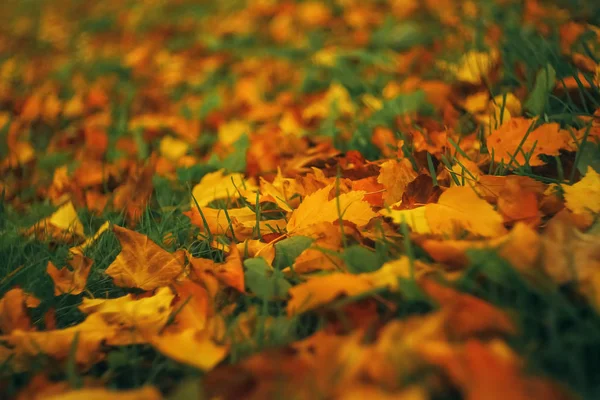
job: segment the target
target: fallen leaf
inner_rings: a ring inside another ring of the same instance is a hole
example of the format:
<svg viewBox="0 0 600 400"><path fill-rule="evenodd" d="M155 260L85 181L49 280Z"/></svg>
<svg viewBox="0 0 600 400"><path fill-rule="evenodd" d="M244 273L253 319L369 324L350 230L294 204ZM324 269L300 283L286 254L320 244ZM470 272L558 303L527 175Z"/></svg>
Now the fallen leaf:
<svg viewBox="0 0 600 400"><path fill-rule="evenodd" d="M245 180L241 173L225 174L224 170L220 170L215 172L206 174L201 180L192 190L191 208L193 209L198 206L203 207L207 206L212 201L219 199L233 200L239 197L239 190L245 189L249 191L256 190L256 186Z"/></svg>
<svg viewBox="0 0 600 400"><path fill-rule="evenodd" d="M168 285L182 272L182 266L180 261L175 255L168 252L160 247L144 235L115 225L113 231L121 245L121 251L111 265L106 269L105 273L113 278L116 284L121 287L131 287L149 290Z"/></svg>
<svg viewBox="0 0 600 400"><path fill-rule="evenodd" d="M487 237L496 237L505 234L506 230L503 225L503 218L492 206L482 199L470 187L451 187L442 194L437 203L427 205L410 210L381 210L382 214L390 217L398 224L405 222L410 226L413 232L426 234L431 233L453 237L459 237L465 230L476 236Z"/></svg>
<svg viewBox="0 0 600 400"><path fill-rule="evenodd" d="M13 330L29 331L34 330L27 309L39 306L39 300L32 296L26 293L21 288L14 288L9 290L8 290L0 300L0 331L5 334L10 334Z"/></svg>
<svg viewBox="0 0 600 400"><path fill-rule="evenodd" d="M493 156L494 162L499 163L504 162L507 166L518 167L526 164L526 154L528 158L528 165L533 166L538 166L546 164L538 157L543 154L553 156L559 155L561 149L567 149L570 138L568 131L562 130L557 123L549 123L543 124L533 130L531 127L537 121L524 118L513 118L504 123L487 138L487 144ZM525 139L527 131L529 133Z"/></svg>
<svg viewBox="0 0 600 400"><path fill-rule="evenodd" d="M68 262L70 268L63 266L60 270L49 260L46 271L52 279L54 284L54 295L57 296L64 294L77 295L83 292L86 286L87 281L93 262L93 260L80 254L73 254L71 259Z"/></svg>
<svg viewBox="0 0 600 400"><path fill-rule="evenodd" d="M386 190L383 196L384 201L387 206L398 202L402 199L407 186L411 182L417 178L417 174L414 170L409 160L405 158L399 161L391 160L387 161L381 165L380 173L377 179L377 181L383 185Z"/></svg>
<svg viewBox="0 0 600 400"><path fill-rule="evenodd" d="M99 316L108 324L113 326L119 330L126 330L132 329L142 337L146 338L150 335L158 333L166 324L172 311L172 303L175 297L171 290L167 287L162 287L154 295L137 299L130 294L120 297L112 299L94 299L84 298L78 309L84 313ZM127 331L125 335L130 335L137 338L132 332Z"/></svg>
<svg viewBox="0 0 600 400"><path fill-rule="evenodd" d="M596 214L600 213L600 176L593 168L588 167L586 175L578 182L572 185L561 185L564 191L564 197L566 202L565 206L575 214L583 216L585 220L591 222Z"/></svg>
<svg viewBox="0 0 600 400"><path fill-rule="evenodd" d="M152 337L152 345L159 351L169 357L181 362L192 366L203 371L208 371L215 367L218 363L224 359L228 352L228 348L214 343L212 339L208 336L206 331L201 331L194 329L187 329L181 332L160 335Z"/></svg>
<svg viewBox="0 0 600 400"><path fill-rule="evenodd" d="M288 234L299 233L311 226L323 222L334 222L342 219L353 223L360 227L366 225L376 214L372 211L371 206L367 202L363 200L365 192L360 191L341 194L336 198L329 200L329 195L333 187L333 183L323 188L318 190L305 198L298 208L293 212L288 222L287 227Z"/></svg>

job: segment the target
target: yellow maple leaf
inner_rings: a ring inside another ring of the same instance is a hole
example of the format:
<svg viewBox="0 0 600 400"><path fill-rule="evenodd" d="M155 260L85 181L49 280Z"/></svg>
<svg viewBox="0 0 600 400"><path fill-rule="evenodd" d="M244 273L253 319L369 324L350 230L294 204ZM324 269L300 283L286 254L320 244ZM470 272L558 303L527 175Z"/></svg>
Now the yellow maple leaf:
<svg viewBox="0 0 600 400"><path fill-rule="evenodd" d="M588 166L586 174L580 181L571 186L567 185L561 185L564 191L564 196L566 203L566 207L575 214L583 216L591 222L595 214L600 213L600 175L593 168Z"/></svg>
<svg viewBox="0 0 600 400"><path fill-rule="evenodd" d="M72 232L80 236L84 236L84 229L82 224L74 207L72 202L70 201L59 207L47 220L47 222L63 231Z"/></svg>
<svg viewBox="0 0 600 400"><path fill-rule="evenodd" d="M84 298L79 308L83 313L99 315L107 324L112 325L120 329L133 328L140 334L145 337L157 333L164 327L167 322L172 309L171 304L175 296L169 287L161 287L153 296L136 299L130 294L121 297L110 299L92 299Z"/></svg>
<svg viewBox="0 0 600 400"><path fill-rule="evenodd" d="M305 197L303 201L300 205L292 214L288 222L287 227L288 234L297 233L310 226L323 222L334 222L340 219L351 222L360 227L364 226L376 215L372 210L370 204L363 199L366 192L362 191L353 191L340 195L336 198L329 200L329 195L334 185L330 184L324 188L320 189Z"/></svg>
<svg viewBox="0 0 600 400"><path fill-rule="evenodd" d="M160 142L159 147L160 154L171 162L175 162L186 154L189 148L189 144L184 141L180 139L175 138L169 135L162 138Z"/></svg>
<svg viewBox="0 0 600 400"><path fill-rule="evenodd" d="M411 210L381 210L382 214L390 217L398 224L406 222L414 232L426 234L431 233L456 237L460 236L464 230L476 236L487 237L496 237L506 233L502 217L491 205L481 198L470 187L451 187L440 196L438 203L430 204Z"/></svg>
<svg viewBox="0 0 600 400"><path fill-rule="evenodd" d="M482 83L483 80L487 78L491 71L498 61L499 55L498 51L494 49L490 52L486 52L470 51L462 56L458 63L455 64L444 61L439 61L438 66L454 75L459 81L476 85Z"/></svg>
<svg viewBox="0 0 600 400"><path fill-rule="evenodd" d="M196 201L201 208L217 199L235 199L239 197L238 190L256 190L256 186L249 181L245 181L242 173L225 174L224 169L211 173L205 175L198 184L193 187L192 194L193 198L191 202L191 209L196 208Z"/></svg>
<svg viewBox="0 0 600 400"><path fill-rule="evenodd" d="M192 329L187 329L177 333L170 333L152 337L152 345L161 353L180 362L193 366L203 371L211 370L215 366L224 359L228 352L228 347L216 344L211 338L208 331Z"/></svg>
<svg viewBox="0 0 600 400"><path fill-rule="evenodd" d="M338 83L333 83L322 98L314 102L304 109L302 116L304 119L321 118L325 118L331 113L334 106L341 115L354 115L356 107L352 101L349 93L346 88Z"/></svg>
<svg viewBox="0 0 600 400"><path fill-rule="evenodd" d="M250 124L242 120L231 120L220 125L218 131L218 138L220 143L226 146L229 146L236 142L242 135L251 133Z"/></svg>
<svg viewBox="0 0 600 400"><path fill-rule="evenodd" d="M106 269L105 273L113 278L117 286L124 287L132 287L149 290L168 285L182 272L182 266L180 260L174 255L163 249L144 235L115 225L113 230L121 245L122 250L110 266Z"/></svg>
<svg viewBox="0 0 600 400"><path fill-rule="evenodd" d="M48 262L46 271L51 278L54 284L54 295L58 296L62 294L67 294L76 295L82 293L85 288L87 281L93 262L93 260L80 254L73 254L68 263L72 269L65 266L59 270L51 261Z"/></svg>

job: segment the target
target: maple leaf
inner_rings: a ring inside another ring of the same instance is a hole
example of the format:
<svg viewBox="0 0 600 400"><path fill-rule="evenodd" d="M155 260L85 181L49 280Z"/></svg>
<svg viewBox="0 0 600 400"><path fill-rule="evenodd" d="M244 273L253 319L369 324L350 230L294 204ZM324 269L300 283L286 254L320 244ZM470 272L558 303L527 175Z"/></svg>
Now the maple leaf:
<svg viewBox="0 0 600 400"><path fill-rule="evenodd" d="M253 190L257 189L255 185L248 181L245 181L242 173L225 174L224 169L215 172L206 174L201 180L192 190L192 194L193 198L191 202L191 208L194 209L198 206L202 207L206 206L211 202L217 199L235 199L239 197L238 189Z"/></svg>
<svg viewBox="0 0 600 400"><path fill-rule="evenodd" d="M329 195L333 187L333 183L323 188L318 190L305 198L298 208L293 212L288 222L287 227L288 234L297 233L313 225L323 222L333 222L342 219L353 223L360 227L365 225L376 215L372 210L369 203L363 200L365 192L361 191L355 191L339 195L336 199L329 200Z"/></svg>
<svg viewBox="0 0 600 400"><path fill-rule="evenodd" d="M178 361L195 367L203 371L209 371L221 361L224 359L228 352L228 347L218 345L209 337L208 332L194 329L187 329L178 333L171 333L153 337L152 344L158 351Z"/></svg>
<svg viewBox="0 0 600 400"><path fill-rule="evenodd" d="M503 225L503 218L490 204L478 197L476 193L469 187L451 187L442 194L437 203L427 205L410 210L383 210L379 213L390 217L398 224L406 222L415 233L431 233L458 237L464 230L477 236L488 237L495 237L505 234L506 230Z"/></svg>
<svg viewBox="0 0 600 400"><path fill-rule="evenodd" d="M564 191L564 197L566 202L565 206L575 214L583 216L586 220L591 222L596 214L600 213L600 175L592 167L588 167L586 175L578 182L571 186L567 185L561 185Z"/></svg>
<svg viewBox="0 0 600 400"><path fill-rule="evenodd" d="M538 166L543 165L546 163L538 157L540 155L559 155L561 149L567 149L570 138L568 131L560 129L560 126L556 123L548 123L531 130L531 127L535 120L523 118L513 118L504 123L487 138L487 144L493 156L494 162L499 163L504 162L506 165L515 167L525 165L527 161L530 166ZM528 158L526 162L526 154Z"/></svg>
<svg viewBox="0 0 600 400"><path fill-rule="evenodd" d="M50 260L48 263L47 268L47 272L53 280L54 286L54 295L58 296L62 294L66 294L77 295L82 293L85 288L87 281L93 262L93 260L80 254L73 254L68 263L72 270L65 266L59 270Z"/></svg>
<svg viewBox="0 0 600 400"><path fill-rule="evenodd" d="M183 268L180 261L175 255L168 252L160 247L144 235L115 225L112 229L121 245L121 251L111 265L106 269L105 273L113 278L116 285L123 287L132 287L149 290L168 285L181 273Z"/></svg>

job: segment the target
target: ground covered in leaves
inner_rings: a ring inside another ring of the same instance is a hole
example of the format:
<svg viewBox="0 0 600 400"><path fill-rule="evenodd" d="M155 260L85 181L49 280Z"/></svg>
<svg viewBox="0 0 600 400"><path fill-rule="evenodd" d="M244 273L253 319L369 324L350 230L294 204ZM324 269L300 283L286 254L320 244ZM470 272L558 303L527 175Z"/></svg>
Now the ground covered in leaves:
<svg viewBox="0 0 600 400"><path fill-rule="evenodd" d="M15 0L0 4L0 398L33 399L334 399L575 399L600 397L600 65L600 8L587 1L330 0L326 1L109 1L91 2Z"/></svg>

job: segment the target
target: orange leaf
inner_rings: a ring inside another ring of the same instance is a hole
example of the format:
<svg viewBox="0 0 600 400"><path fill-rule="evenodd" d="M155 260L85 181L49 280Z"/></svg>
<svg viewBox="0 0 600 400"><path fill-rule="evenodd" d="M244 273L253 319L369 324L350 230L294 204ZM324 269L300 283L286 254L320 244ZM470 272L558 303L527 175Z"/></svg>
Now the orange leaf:
<svg viewBox="0 0 600 400"><path fill-rule="evenodd" d="M494 162L498 163L503 162L514 167L525 165L526 161L525 154L529 156L529 166L538 166L546 164L539 157L539 155L559 155L559 149L567 149L570 136L568 132L561 129L557 123L544 124L535 129L531 130L523 143L523 140L527 132L535 121L530 119L522 118L512 118L497 129L488 137L487 144L494 157ZM512 161L511 156L514 156L516 162Z"/></svg>
<svg viewBox="0 0 600 400"><path fill-rule="evenodd" d="M48 262L47 271L54 283L54 295L57 296L63 294L79 295L85 288L87 281L93 262L94 261L80 254L73 254L71 260L67 263L71 266L72 270L65 266L59 270L51 261Z"/></svg>

